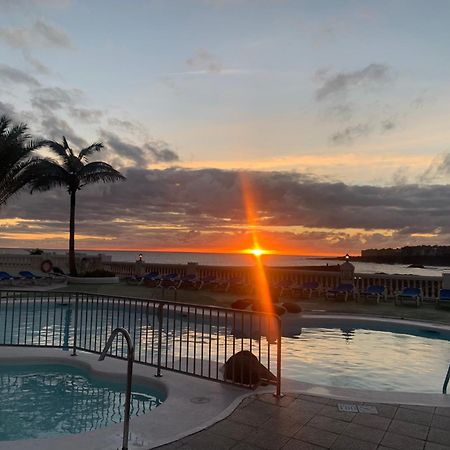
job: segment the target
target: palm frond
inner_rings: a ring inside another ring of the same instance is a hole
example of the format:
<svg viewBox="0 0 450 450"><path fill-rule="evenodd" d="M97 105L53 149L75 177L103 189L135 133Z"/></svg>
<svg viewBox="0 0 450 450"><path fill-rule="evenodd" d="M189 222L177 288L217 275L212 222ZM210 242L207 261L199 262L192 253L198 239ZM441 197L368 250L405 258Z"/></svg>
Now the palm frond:
<svg viewBox="0 0 450 450"><path fill-rule="evenodd" d="M99 151L104 147L103 143L99 142L91 145L81 150L78 156L78 159L81 160L85 159L89 156L95 152Z"/></svg>
<svg viewBox="0 0 450 450"><path fill-rule="evenodd" d="M80 180L83 185L92 183L101 182L112 182L121 181L126 179L120 172L116 170L110 165L104 162L91 162L93 163L86 164L83 168L78 174Z"/></svg>
<svg viewBox="0 0 450 450"><path fill-rule="evenodd" d="M64 146L55 141L47 140L45 140L41 142L42 146L46 146L58 156L66 160L68 156L68 152Z"/></svg>

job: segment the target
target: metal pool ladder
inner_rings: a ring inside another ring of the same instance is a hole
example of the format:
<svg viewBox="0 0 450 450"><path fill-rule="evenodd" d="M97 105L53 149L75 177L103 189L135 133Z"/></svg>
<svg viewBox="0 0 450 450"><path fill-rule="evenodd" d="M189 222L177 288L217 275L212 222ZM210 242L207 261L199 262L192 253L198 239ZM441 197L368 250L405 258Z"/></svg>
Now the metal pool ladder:
<svg viewBox="0 0 450 450"><path fill-rule="evenodd" d="M442 389L443 394L446 394L447 392L447 387L449 383L450 379L450 364L444 381L443 387L443 391Z"/></svg>
<svg viewBox="0 0 450 450"><path fill-rule="evenodd" d="M103 361L115 338L121 333L126 339L128 350L127 359L128 363L127 368L127 375L126 396L125 401L124 424L122 450L128 450L129 425L130 417L131 396L132 378L134 355L134 346L129 332L125 328L119 327L114 329L111 334L99 358L99 361Z"/></svg>

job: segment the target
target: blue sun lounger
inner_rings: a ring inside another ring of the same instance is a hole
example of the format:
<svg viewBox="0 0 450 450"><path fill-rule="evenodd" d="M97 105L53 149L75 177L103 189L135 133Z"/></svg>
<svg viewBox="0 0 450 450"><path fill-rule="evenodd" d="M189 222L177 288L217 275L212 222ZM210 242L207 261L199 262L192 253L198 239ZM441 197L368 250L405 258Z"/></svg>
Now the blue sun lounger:
<svg viewBox="0 0 450 450"><path fill-rule="evenodd" d="M443 306L444 307L449 307L450 309L450 289L440 289L439 296L437 300L436 307L439 308Z"/></svg>
<svg viewBox="0 0 450 450"><path fill-rule="evenodd" d="M423 302L423 296L421 288L410 287L406 287L408 288L403 288L401 292L396 295L394 303L397 305L399 304L402 305L404 301L411 302L415 302L416 306L417 307L421 306Z"/></svg>
<svg viewBox="0 0 450 450"><path fill-rule="evenodd" d="M354 292L354 287L352 284L342 283L337 286L337 287L333 289L329 289L326 293L326 295L327 299L332 298L336 300L340 299L342 298L346 303L350 296L354 297L353 296Z"/></svg>
<svg viewBox="0 0 450 450"><path fill-rule="evenodd" d="M386 290L385 286L379 285L369 285L366 290L365 290L361 292L360 293L358 297L363 299L365 300L374 299L378 304L383 297L386 301Z"/></svg>
<svg viewBox="0 0 450 450"><path fill-rule="evenodd" d="M37 275L29 271L20 271L19 274L23 279L31 282L34 284L41 282L47 283L49 284L51 283L53 278L50 276L45 276Z"/></svg>

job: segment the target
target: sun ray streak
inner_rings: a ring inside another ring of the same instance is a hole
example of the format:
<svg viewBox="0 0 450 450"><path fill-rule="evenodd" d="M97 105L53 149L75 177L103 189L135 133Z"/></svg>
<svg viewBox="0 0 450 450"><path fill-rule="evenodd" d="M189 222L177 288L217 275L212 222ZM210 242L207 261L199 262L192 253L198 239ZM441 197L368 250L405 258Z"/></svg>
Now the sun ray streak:
<svg viewBox="0 0 450 450"><path fill-rule="evenodd" d="M257 298L261 303L263 311L271 313L273 312L273 305L271 297L269 285L261 256L266 252L261 247L259 242L257 229L258 221L257 213L251 184L248 174L245 172L240 172L240 178L241 188L244 206L246 214L247 225L251 234L253 247L252 245L251 253L255 256L255 277Z"/></svg>

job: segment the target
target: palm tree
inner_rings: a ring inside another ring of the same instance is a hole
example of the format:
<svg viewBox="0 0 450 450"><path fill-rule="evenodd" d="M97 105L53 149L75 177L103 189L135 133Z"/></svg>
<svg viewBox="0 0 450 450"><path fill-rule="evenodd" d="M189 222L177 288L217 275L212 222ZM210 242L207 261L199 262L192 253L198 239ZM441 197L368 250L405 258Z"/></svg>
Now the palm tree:
<svg viewBox="0 0 450 450"><path fill-rule="evenodd" d="M11 119L4 114L0 118L0 205L5 204L9 198L29 183L32 176L32 172L31 167L40 159L36 157L32 157L32 152L41 146L42 142L33 141L27 132L28 128L26 124L22 123L16 124L11 124Z"/></svg>
<svg viewBox="0 0 450 450"><path fill-rule="evenodd" d="M69 146L64 136L62 144L54 141L43 141L43 145L47 146L55 155L58 160L41 160L37 166L33 168L33 178L31 183L32 191L46 191L56 187L66 186L70 197L70 225L69 248L69 267L71 276L76 276L77 273L75 259L75 216L76 194L82 187L88 184L100 182L117 182L126 178L106 162L87 162L87 158L94 153L103 149L103 143L95 143L83 149L76 155Z"/></svg>

